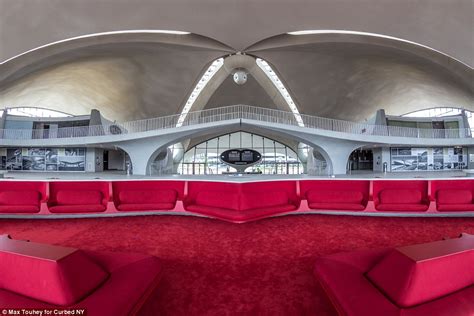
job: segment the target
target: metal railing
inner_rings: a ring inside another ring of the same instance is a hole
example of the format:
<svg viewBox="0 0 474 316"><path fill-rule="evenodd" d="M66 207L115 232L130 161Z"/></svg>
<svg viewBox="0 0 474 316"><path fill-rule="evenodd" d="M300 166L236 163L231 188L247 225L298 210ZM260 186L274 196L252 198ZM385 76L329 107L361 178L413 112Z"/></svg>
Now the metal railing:
<svg viewBox="0 0 474 316"><path fill-rule="evenodd" d="M108 136L138 133L174 128L175 129L182 114L154 118L113 124L92 126L62 128L45 130L41 129L6 129L0 130L0 139L16 139L20 140L43 139L55 139L89 137ZM446 138L472 138L471 129L425 129L367 124L300 114L305 128L361 135L367 135L399 137L441 139ZM183 122L178 123L182 127L239 119L245 119L301 127L300 123L297 122L293 113L279 110L242 105L235 105L199 111L189 112Z"/></svg>

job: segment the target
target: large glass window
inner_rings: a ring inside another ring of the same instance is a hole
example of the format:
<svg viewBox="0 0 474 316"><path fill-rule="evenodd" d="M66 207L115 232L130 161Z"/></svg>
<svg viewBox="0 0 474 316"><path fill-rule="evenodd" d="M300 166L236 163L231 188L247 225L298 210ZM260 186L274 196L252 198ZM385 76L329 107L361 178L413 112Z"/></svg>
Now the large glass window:
<svg viewBox="0 0 474 316"><path fill-rule="evenodd" d="M7 113L7 114L12 115L18 116L35 117L71 117L72 115L66 113L48 109L43 108L29 107L20 107L16 108L10 108L6 109ZM3 111L1 111L2 113L3 115Z"/></svg>
<svg viewBox="0 0 474 316"><path fill-rule="evenodd" d="M431 117L429 118L438 117L443 117L447 116L460 115L463 110L459 108L447 107L440 107L436 108L433 108L412 112L401 116L410 117ZM470 128L474 130L474 112L465 110L465 114L468 120ZM445 128L459 128L459 126L450 125Z"/></svg>
<svg viewBox="0 0 474 316"><path fill-rule="evenodd" d="M177 169L177 174L192 174L196 175L205 174L221 174L229 172L235 172L235 169L220 161L219 156L224 151L235 148L244 149L252 149L261 153L262 159L259 164L250 167L245 171L266 174L301 174L305 172L304 165L306 161L305 157L299 157L297 153L289 147L281 143L259 135L245 132L236 132L229 134L223 135L199 144L190 149L184 154L183 159L178 162ZM308 146L301 144L298 152L307 154Z"/></svg>

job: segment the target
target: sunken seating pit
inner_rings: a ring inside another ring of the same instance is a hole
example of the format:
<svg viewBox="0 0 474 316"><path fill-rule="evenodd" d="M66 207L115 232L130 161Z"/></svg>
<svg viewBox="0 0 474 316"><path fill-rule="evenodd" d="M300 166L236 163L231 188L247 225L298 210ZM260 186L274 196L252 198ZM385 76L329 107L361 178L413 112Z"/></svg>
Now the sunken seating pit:
<svg viewBox="0 0 474 316"><path fill-rule="evenodd" d="M54 215L54 217L82 217L174 214L173 215L187 214L202 215L238 223L255 220L280 214L317 213L353 215L388 216L417 216L470 217L474 216L474 180L457 179L453 180L392 180L314 179L261 181L241 179L237 181L210 181L167 179L128 179L109 181L100 180L92 181L26 181L6 180L0 181L0 218L12 217L17 218L25 217L38 218Z"/></svg>
<svg viewBox="0 0 474 316"><path fill-rule="evenodd" d="M460 238L440 241L425 244L389 249L358 251L333 255L318 259L314 270L315 274L338 311L340 315L359 316L384 315L388 316L403 315L417 316L428 315L448 316L452 315L465 316L474 315L474 254L474 235L464 235Z"/></svg>
<svg viewBox="0 0 474 316"><path fill-rule="evenodd" d="M132 254L81 251L77 249L9 239L11 238L3 234L0 238L0 272L2 276L0 283L0 306L11 308L44 308L53 309L64 308L85 309L88 315L131 315L140 310L156 287L162 270L156 257Z"/></svg>

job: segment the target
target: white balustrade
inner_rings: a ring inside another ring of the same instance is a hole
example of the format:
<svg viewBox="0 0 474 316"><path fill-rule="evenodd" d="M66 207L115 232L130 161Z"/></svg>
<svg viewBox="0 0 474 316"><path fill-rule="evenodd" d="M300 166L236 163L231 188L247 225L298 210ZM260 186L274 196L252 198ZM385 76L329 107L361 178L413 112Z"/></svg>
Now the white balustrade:
<svg viewBox="0 0 474 316"><path fill-rule="evenodd" d="M161 117L106 125L61 128L57 129L54 134L42 129L25 130L19 129L6 129L0 130L0 139L16 139L20 140L37 139L69 138L92 137L139 133L167 129L176 128L181 114ZM446 138L472 138L471 129L423 129L393 126L377 125L345 121L301 114L301 118L305 128L315 129L360 135L366 135L437 139ZM284 111L245 105L234 105L188 113L185 120L179 125L184 127L188 126L239 119L243 119L301 127L301 125L297 122L293 113Z"/></svg>

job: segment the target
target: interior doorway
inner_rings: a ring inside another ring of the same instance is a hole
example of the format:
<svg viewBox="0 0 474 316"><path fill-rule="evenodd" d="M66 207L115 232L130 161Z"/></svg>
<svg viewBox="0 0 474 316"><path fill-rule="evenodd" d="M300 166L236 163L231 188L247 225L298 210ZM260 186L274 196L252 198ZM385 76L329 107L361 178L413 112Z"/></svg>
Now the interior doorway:
<svg viewBox="0 0 474 316"><path fill-rule="evenodd" d="M373 151L370 149L358 149L354 151L350 154L349 160L350 170L355 171L373 171Z"/></svg>
<svg viewBox="0 0 474 316"><path fill-rule="evenodd" d="M108 150L104 150L103 153L103 170L105 171L109 170L109 152Z"/></svg>
<svg viewBox="0 0 474 316"><path fill-rule="evenodd" d="M106 171L125 171L126 169L126 155L124 151L120 150L115 150L109 149L111 150L104 150L103 153L103 170Z"/></svg>

